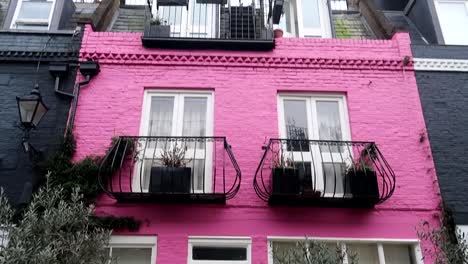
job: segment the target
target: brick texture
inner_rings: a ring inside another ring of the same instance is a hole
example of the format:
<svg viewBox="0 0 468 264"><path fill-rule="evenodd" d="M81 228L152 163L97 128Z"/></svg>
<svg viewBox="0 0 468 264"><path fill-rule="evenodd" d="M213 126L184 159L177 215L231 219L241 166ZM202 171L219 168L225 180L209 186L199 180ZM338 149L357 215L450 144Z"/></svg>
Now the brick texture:
<svg viewBox="0 0 468 264"><path fill-rule="evenodd" d="M466 143L468 140L468 121L466 115L468 108L466 101L468 97L468 73L462 72L416 72L417 79L429 136L431 144L441 191L445 203L453 213L456 224L463 225L468 225L468 205L466 197L466 191L468 188L468 183L466 180L466 172L468 168L466 161L466 154L468 150Z"/></svg>
<svg viewBox="0 0 468 264"><path fill-rule="evenodd" d="M146 49L141 46L141 33L94 33L88 27L81 50L83 55L94 52L125 56L131 63L107 61L101 65L102 71L81 94L76 118L77 160L91 154L103 154L114 135L139 135L144 89L213 89L215 98L214 135L227 137L242 171L241 192L225 206L133 204L119 204L105 196L100 199L97 208L99 214L127 215L142 220L143 224L138 234L158 234L158 264L187 263L187 236L250 236L253 241L252 250L253 264L267 264L267 236L306 236L365 238L396 238L417 239L415 228L422 220L434 221L440 201L429 141L419 142L426 129L413 70L406 68L388 70L373 68L365 69L295 68L291 65L269 67L213 66L209 64L189 65L143 65L126 54L148 54L235 55L265 57L343 58L350 59L402 60L404 56L411 56L409 35L399 33L391 40L282 39L278 40L274 52L180 51ZM270 208L257 197L252 186L253 178L263 152L261 148L268 139L278 137L277 92L308 93L340 93L346 95L350 121L352 140L376 141L397 176L395 193L389 200L373 209L295 208ZM428 255L425 262L432 263Z"/></svg>

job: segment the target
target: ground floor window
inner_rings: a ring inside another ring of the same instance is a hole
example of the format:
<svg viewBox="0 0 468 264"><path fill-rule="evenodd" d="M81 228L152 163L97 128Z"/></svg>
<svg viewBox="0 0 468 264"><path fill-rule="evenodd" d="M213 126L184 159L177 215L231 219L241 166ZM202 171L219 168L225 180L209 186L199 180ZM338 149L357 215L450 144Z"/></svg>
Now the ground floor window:
<svg viewBox="0 0 468 264"><path fill-rule="evenodd" d="M335 252L338 250L344 259L344 263L348 263L352 254L359 264L423 264L422 257L419 244L417 240L413 241L407 240L380 240L358 239L350 240L314 238L307 241L318 241L327 248L331 252ZM306 239L296 238L291 238L279 237L277 238L269 238L269 264L282 264L278 259L283 257L300 253L303 248L298 242L307 243Z"/></svg>
<svg viewBox="0 0 468 264"><path fill-rule="evenodd" d="M109 253L112 259L113 260L120 264L152 264L156 263L156 246L157 238L154 236L111 236L109 243Z"/></svg>
<svg viewBox="0 0 468 264"><path fill-rule="evenodd" d="M188 262L190 264L216 264L220 263L227 264L251 264L251 239L242 237L189 237Z"/></svg>

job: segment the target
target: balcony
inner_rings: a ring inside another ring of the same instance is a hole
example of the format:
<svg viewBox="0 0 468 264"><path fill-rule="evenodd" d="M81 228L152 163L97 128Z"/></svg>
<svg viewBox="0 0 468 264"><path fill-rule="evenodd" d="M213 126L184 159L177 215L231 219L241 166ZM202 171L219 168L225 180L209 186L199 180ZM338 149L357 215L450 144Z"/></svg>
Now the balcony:
<svg viewBox="0 0 468 264"><path fill-rule="evenodd" d="M157 0L153 6L149 1L145 14L145 24L142 42L144 47L180 49L213 49L236 50L273 50L274 44L272 26L268 21L268 7L263 0L244 0L234 5L231 0Z"/></svg>
<svg viewBox="0 0 468 264"><path fill-rule="evenodd" d="M105 193L120 202L148 202L171 203L198 203L225 204L226 200L233 198L240 189L241 173L230 147L225 137L119 137L113 140L113 145L101 163L99 174L99 182Z"/></svg>
<svg viewBox="0 0 468 264"><path fill-rule="evenodd" d="M392 194L395 188L395 174L374 142L357 142L327 141L299 139L271 139L266 147L261 161L257 169L254 180L254 187L258 196L270 205L296 205L301 206L306 205L336 207L353 207L370 208L388 199Z"/></svg>

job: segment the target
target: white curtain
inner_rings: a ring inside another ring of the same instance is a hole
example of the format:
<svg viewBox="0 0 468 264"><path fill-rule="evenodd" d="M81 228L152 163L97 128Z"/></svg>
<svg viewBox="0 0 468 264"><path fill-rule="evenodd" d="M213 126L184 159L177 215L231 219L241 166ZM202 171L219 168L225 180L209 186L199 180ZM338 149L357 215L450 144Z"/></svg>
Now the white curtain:
<svg viewBox="0 0 468 264"><path fill-rule="evenodd" d="M150 121L148 135L153 136L171 136L173 123L172 125L174 106L174 97L155 97L157 96L151 98L151 106Z"/></svg>

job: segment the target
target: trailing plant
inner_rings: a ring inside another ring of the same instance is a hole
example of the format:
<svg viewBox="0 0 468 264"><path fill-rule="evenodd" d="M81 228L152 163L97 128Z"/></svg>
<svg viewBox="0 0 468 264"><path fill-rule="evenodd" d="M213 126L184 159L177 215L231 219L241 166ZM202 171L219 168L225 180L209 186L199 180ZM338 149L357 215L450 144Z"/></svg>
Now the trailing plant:
<svg viewBox="0 0 468 264"><path fill-rule="evenodd" d="M290 246L283 247L277 246L272 248L273 263L276 264L344 264L346 258L348 264L358 264L358 258L356 253L349 251L343 251L341 245L337 244L333 246L320 241L311 240L307 238L303 241L299 241Z"/></svg>
<svg viewBox="0 0 468 264"><path fill-rule="evenodd" d="M187 147L178 147L176 143L173 147L168 149L166 147L165 149L161 151L161 159L164 166L168 167L172 167L176 168L184 166L190 161L185 159L185 155L187 150Z"/></svg>
<svg viewBox="0 0 468 264"><path fill-rule="evenodd" d="M40 173L49 173L48 184L54 188L61 188L65 199L71 199L75 190L79 190L80 195L82 195L85 205L93 204L98 196L102 191L99 185L98 178L100 166L104 166L101 169L111 173L118 168L109 164L103 164L103 156L89 156L78 162L71 162L76 148L76 143L72 132L68 132L61 141L55 154L41 165ZM120 156L127 155L133 151L134 145L134 140L126 138L120 140L120 144L116 144L118 138L114 138L110 148L106 151L106 155L113 155ZM121 229L124 224L128 226L128 230L133 229L140 224L132 218L125 217L121 218L117 217L107 217L105 228L113 228L110 223L116 224L116 227ZM102 224L103 222L96 221L96 225ZM115 220L110 222L110 218Z"/></svg>
<svg viewBox="0 0 468 264"><path fill-rule="evenodd" d="M443 216L439 218L439 226L431 226L429 222L425 221L420 224L417 229L417 233L421 241L425 241L431 246L424 249L424 256L432 256L435 264L468 264L468 235L456 230L451 213L446 209Z"/></svg>

